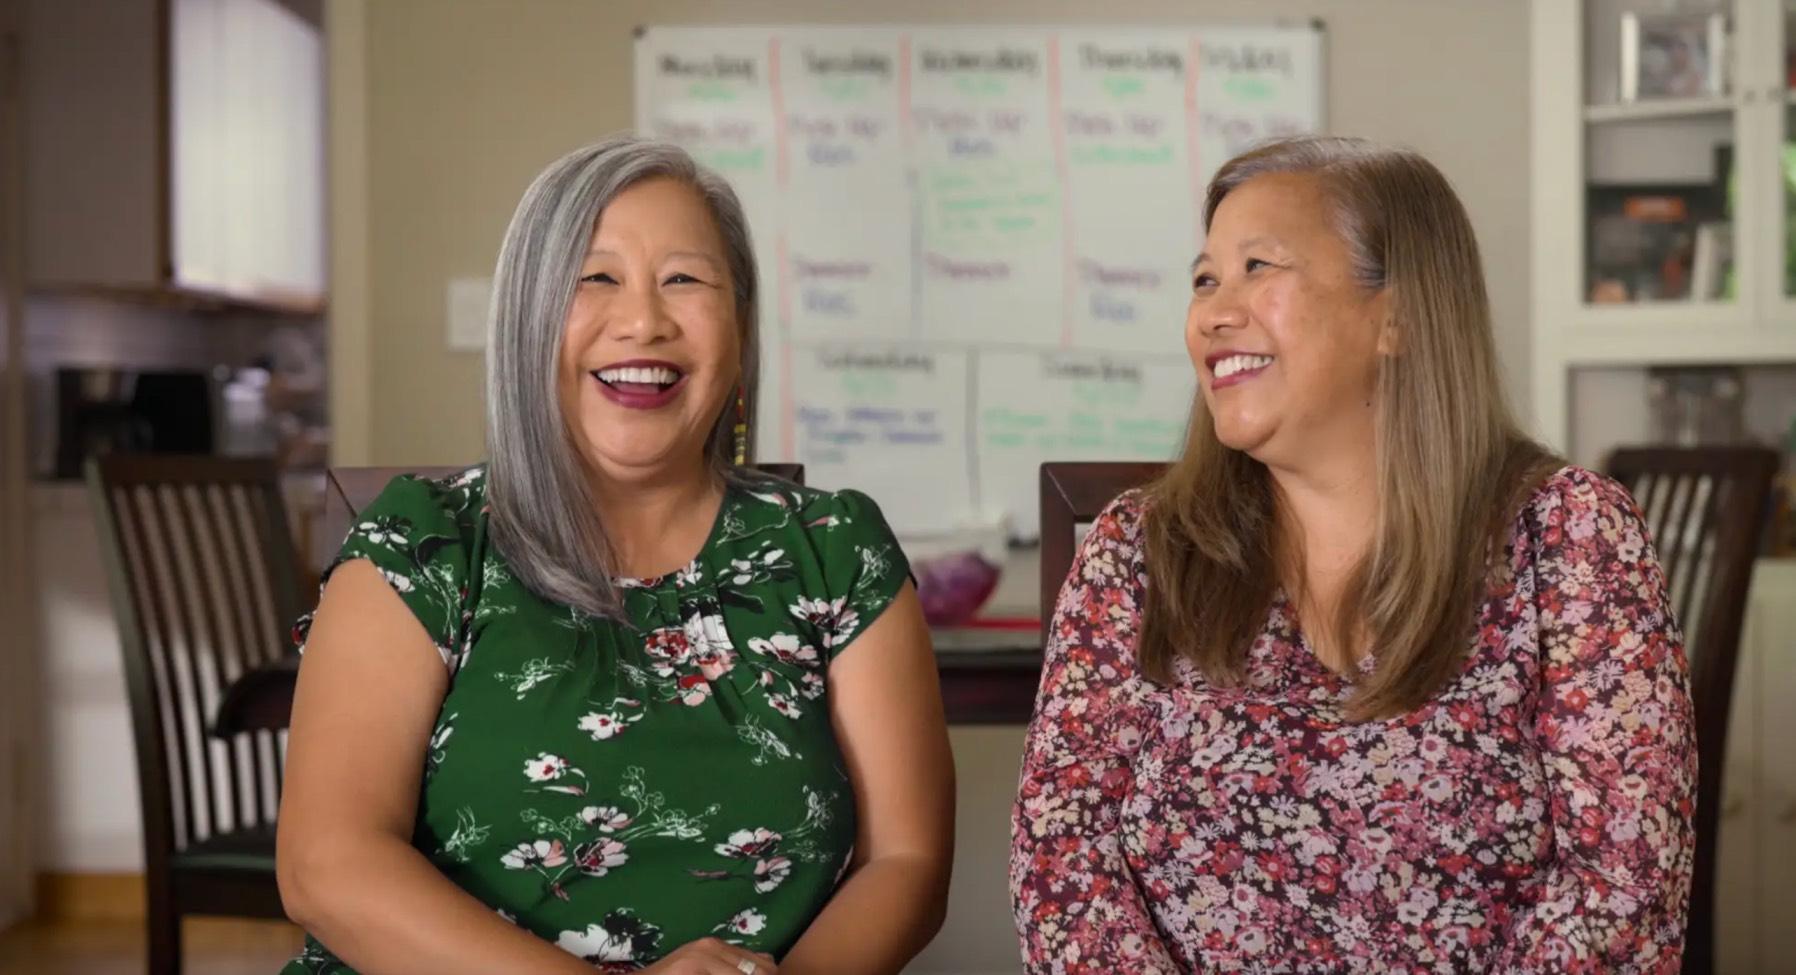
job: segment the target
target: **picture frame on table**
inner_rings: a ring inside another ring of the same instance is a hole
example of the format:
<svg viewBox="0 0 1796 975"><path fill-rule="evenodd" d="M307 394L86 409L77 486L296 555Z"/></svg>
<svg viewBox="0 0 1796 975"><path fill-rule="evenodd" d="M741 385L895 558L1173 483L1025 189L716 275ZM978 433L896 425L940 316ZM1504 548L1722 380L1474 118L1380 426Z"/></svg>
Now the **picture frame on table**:
<svg viewBox="0 0 1796 975"><path fill-rule="evenodd" d="M1630 11L1621 16L1620 94L1623 102L1722 96L1729 90L1730 37L1728 16L1723 12L1667 13L1644 14Z"/></svg>

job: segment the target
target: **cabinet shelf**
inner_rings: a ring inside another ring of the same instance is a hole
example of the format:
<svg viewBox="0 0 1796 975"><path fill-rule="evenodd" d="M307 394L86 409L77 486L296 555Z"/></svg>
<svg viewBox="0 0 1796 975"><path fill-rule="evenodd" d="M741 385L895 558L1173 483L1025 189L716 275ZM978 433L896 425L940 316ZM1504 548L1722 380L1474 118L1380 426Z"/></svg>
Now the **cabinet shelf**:
<svg viewBox="0 0 1796 975"><path fill-rule="evenodd" d="M1565 367L1631 367L1673 365L1704 365L1748 362L1758 364L1796 363L1796 322L1791 322L1785 329L1733 326L1706 326L1700 323L1656 324L1591 322L1569 325L1561 330L1561 341L1555 357Z"/></svg>
<svg viewBox="0 0 1796 975"><path fill-rule="evenodd" d="M1619 122L1662 119L1693 118L1731 112L1738 108L1738 101L1732 96L1706 97L1650 100L1585 106L1583 110L1584 121L1592 123Z"/></svg>

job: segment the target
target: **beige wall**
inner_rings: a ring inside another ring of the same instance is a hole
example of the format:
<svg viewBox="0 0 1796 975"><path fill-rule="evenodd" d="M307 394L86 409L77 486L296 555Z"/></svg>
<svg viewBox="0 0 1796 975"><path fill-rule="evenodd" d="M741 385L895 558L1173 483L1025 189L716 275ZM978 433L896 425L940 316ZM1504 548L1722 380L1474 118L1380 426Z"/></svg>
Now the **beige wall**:
<svg viewBox="0 0 1796 975"><path fill-rule="evenodd" d="M526 182L551 158L631 122L631 28L639 24L697 23L1210 22L1322 17L1328 27L1326 116L1332 131L1409 144L1435 159L1460 188L1481 237L1510 391L1519 406L1528 402L1528 6L1520 0L1126 0L1100 5L1072 0L913 0L905 6L825 0L428 0L327 0L332 86L332 381L338 463L451 463L481 454L481 359L446 349L443 300L448 278L489 273L504 226ZM1018 970L1004 887L1006 819L1021 742L1020 728L955 729L954 743L961 780L959 848L948 925L912 971L970 974Z"/></svg>
<svg viewBox="0 0 1796 975"><path fill-rule="evenodd" d="M1327 25L1326 117L1333 131L1408 144L1435 158L1463 193L1483 243L1503 355L1517 406L1528 402L1528 7L1516 0L1125 0L1100 5L1078 0L911 0L905 5L803 0L330 0L333 119L333 340L338 343L334 402L341 462L452 463L481 454L481 359L446 349L443 301L448 277L489 274L505 224L528 179L556 155L632 122L632 27L650 23L1033 22L1188 23L1321 17Z"/></svg>

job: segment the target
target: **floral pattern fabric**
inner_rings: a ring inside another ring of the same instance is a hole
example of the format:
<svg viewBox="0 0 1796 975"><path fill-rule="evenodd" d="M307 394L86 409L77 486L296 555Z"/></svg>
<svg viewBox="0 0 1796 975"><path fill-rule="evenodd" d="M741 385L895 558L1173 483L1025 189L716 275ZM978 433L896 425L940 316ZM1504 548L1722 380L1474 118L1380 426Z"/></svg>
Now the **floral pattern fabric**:
<svg viewBox="0 0 1796 975"><path fill-rule="evenodd" d="M1549 479L1522 509L1488 586L1465 667L1431 701L1399 718L1353 723L1343 713L1352 686L1314 658L1287 598L1275 598L1239 689L1218 689L1184 664L1169 687L1140 676L1134 658L1144 586L1141 497L1121 497L1095 522L1058 600L1014 813L1011 881L1026 967L1031 973L1334 972L1677 972L1692 864L1695 746L1683 643L1667 606L1663 574L1633 502L1618 484L1586 471L1568 467Z"/></svg>
<svg viewBox="0 0 1796 975"><path fill-rule="evenodd" d="M628 624L594 618L535 597L514 578L489 538L483 468L443 481L399 477L362 514L335 561L369 559L425 627L452 676L429 747L414 843L446 876L512 921L606 971L633 971L696 939L713 936L775 957L785 952L820 911L848 865L855 829L854 798L827 712L827 667L889 604L909 576L906 560L873 502L854 491L822 492L771 480L729 487L704 548L690 564L664 578L623 580ZM335 975L351 971L323 945L312 939L283 975ZM295 637L302 643L310 620L302 620Z"/></svg>

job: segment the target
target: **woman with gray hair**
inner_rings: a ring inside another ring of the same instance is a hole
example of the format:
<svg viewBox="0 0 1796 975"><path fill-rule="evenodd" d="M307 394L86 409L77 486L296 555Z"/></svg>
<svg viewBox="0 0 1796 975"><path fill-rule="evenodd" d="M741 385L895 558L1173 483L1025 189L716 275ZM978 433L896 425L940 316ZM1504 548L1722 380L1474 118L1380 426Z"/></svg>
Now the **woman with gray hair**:
<svg viewBox="0 0 1796 975"><path fill-rule="evenodd" d="M668 975L896 972L930 939L942 920L952 843L953 774L929 638L903 555L873 501L854 491L811 491L747 468L757 366L755 265L742 208L726 183L671 146L624 137L581 149L552 164L527 191L506 234L495 277L488 379L488 464L439 482L400 477L361 515L330 571L317 611L299 627L305 654L294 706L278 848L278 874L286 909L312 936L287 973L651 971Z"/></svg>

